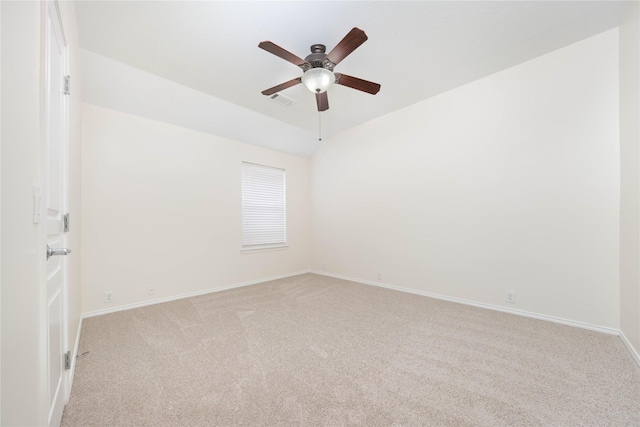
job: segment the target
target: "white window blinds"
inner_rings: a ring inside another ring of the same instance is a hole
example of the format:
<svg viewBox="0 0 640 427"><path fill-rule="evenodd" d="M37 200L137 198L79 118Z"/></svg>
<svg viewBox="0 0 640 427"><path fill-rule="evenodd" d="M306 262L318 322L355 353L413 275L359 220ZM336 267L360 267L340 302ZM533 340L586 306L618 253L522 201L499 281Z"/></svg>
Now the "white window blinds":
<svg viewBox="0 0 640 427"><path fill-rule="evenodd" d="M285 188L285 170L246 162L242 162L242 219L243 223L242 250L252 250L282 247L286 246Z"/></svg>

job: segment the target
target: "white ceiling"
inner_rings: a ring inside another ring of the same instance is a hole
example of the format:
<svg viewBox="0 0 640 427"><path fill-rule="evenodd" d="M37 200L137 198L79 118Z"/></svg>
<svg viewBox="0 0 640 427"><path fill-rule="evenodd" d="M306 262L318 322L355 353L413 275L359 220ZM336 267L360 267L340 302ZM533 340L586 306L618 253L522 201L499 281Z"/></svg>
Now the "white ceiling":
<svg viewBox="0 0 640 427"><path fill-rule="evenodd" d="M256 123L277 121L279 131L268 135L269 139L282 139L276 149L310 157L317 146L318 118L314 96L300 84L281 93L297 101L294 106L283 106L270 101L260 91L301 75L299 68L257 47L260 41L269 40L301 57L308 56L310 44L323 43L329 52L351 28L357 27L365 31L369 39L336 67L336 71L380 83L381 91L374 96L335 84L328 92L330 109L322 114L322 132L324 138L372 119L617 26L629 2L599 1L450 1L444 2L428 1L263 1L255 2L233 1L79 1L76 6L81 48L85 49L214 97L220 102L235 104L233 111L239 134L225 136L260 145L267 145ZM102 104L102 98L89 88L92 103ZM110 87L109 96L117 95L118 88ZM85 86L98 84L87 77ZM151 98L149 105L161 102Z"/></svg>

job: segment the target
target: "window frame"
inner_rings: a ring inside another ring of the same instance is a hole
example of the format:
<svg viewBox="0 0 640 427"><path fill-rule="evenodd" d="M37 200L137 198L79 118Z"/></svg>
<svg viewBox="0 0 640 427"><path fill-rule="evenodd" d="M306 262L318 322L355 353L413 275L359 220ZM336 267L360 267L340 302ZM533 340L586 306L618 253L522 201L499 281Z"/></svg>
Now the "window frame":
<svg viewBox="0 0 640 427"><path fill-rule="evenodd" d="M241 161L241 220L242 224L241 247L241 253L248 253L287 249L286 186L286 169L245 161ZM262 223L254 218L258 216L264 218L267 223ZM269 241L270 234L276 237ZM248 225L252 226L253 230L247 229ZM272 194L266 194L262 190ZM274 200L271 196L276 196Z"/></svg>

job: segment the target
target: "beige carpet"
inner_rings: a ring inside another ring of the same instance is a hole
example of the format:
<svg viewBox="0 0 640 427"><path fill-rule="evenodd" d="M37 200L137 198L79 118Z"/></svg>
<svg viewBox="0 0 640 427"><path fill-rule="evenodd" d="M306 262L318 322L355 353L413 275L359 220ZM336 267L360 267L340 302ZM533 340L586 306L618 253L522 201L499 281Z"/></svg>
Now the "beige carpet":
<svg viewBox="0 0 640 427"><path fill-rule="evenodd" d="M371 426L405 425L462 426L640 426L640 370L618 337L311 274L286 279L87 319L83 325L79 354L86 353L78 358L71 399L63 415L63 426L179 426L254 425Z"/></svg>

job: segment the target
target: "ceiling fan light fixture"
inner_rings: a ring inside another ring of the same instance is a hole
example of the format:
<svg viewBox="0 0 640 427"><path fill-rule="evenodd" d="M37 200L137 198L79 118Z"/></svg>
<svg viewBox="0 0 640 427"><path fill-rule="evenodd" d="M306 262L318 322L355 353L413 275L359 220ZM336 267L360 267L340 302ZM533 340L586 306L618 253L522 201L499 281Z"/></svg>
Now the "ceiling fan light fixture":
<svg viewBox="0 0 640 427"><path fill-rule="evenodd" d="M302 82L311 92L316 93L322 93L326 92L329 87L335 82L335 77L334 73L327 69L319 67L315 68L312 68L305 72L301 78Z"/></svg>

